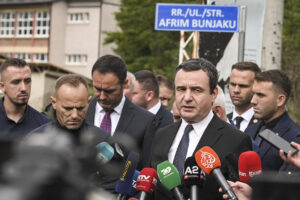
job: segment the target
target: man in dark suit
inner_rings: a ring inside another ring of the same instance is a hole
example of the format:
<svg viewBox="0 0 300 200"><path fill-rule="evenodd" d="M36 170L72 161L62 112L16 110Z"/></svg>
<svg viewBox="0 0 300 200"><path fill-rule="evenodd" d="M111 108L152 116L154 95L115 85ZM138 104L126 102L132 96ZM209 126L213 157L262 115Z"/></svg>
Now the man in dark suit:
<svg viewBox="0 0 300 200"><path fill-rule="evenodd" d="M254 81L255 73L260 72L258 65L252 62L238 62L232 66L232 69L230 77L229 88L230 97L233 104L234 108L233 112L228 114L227 116L231 124L234 124L239 130L243 131L250 125L257 122L258 120L254 118L254 113L251 102L251 99L253 95L252 90L253 83Z"/></svg>
<svg viewBox="0 0 300 200"><path fill-rule="evenodd" d="M132 145L129 146L125 144L128 141L134 142L140 150L148 141L144 140L146 134L151 134L151 132L155 132L156 128L154 124L154 115L142 108L134 104L124 96L123 91L124 86L127 84L126 80L127 72L126 65L122 59L116 56L111 55L107 55L99 58L95 63L92 69L92 77L95 96L91 101L86 116L86 121L109 132L113 138L114 138L118 141L115 145L116 151L126 159ZM121 174L120 174L115 177L108 177L101 186L108 190L113 191L117 180ZM141 163L144 163L148 158L140 156L142 157Z"/></svg>
<svg viewBox="0 0 300 200"><path fill-rule="evenodd" d="M171 112L170 112L165 108L164 107L159 99L159 87L158 82L155 76L151 71L147 70L141 70L135 73L135 75L136 81L134 89L132 98L132 102L144 108L155 115L155 117L156 123L158 128L161 128L165 126L173 123L173 120Z"/></svg>
<svg viewBox="0 0 300 200"><path fill-rule="evenodd" d="M245 151L250 150L252 146L250 138L216 116L211 109L217 93L216 87L218 78L218 73L214 65L204 59L192 59L182 63L176 68L175 81L175 98L178 109L182 118L182 120L174 124L158 130L155 135L153 142L151 153L151 167L156 168L158 164L166 160L172 162L178 169L179 173L183 174L183 166L186 158L192 156L202 147L207 145L214 149L220 158L222 165L221 169L227 179L229 174L226 169L225 158L227 155L232 154L238 158L240 154ZM207 200L214 199L223 199L218 192L218 184L211 175L208 175L203 187L200 191L200 197ZM174 199L171 192L166 190L159 182L154 195L155 199L160 200ZM189 197L189 190L186 188L182 188L184 193L187 198ZM237 168L237 160L233 165ZM186 131L187 126L191 128L189 131Z"/></svg>
<svg viewBox="0 0 300 200"><path fill-rule="evenodd" d="M259 153L262 163L262 167L264 171L277 171L282 170L288 172L294 169L286 165L280 157L278 150L267 142L261 139L258 133L264 129L270 129L289 142L294 141L300 144L300 127L291 120L285 108L288 99L291 91L291 83L288 77L280 70L270 70L256 74L253 89L254 94L251 103L255 106L253 106L256 118L261 120L257 123L248 127L245 132L255 140L259 145Z"/></svg>

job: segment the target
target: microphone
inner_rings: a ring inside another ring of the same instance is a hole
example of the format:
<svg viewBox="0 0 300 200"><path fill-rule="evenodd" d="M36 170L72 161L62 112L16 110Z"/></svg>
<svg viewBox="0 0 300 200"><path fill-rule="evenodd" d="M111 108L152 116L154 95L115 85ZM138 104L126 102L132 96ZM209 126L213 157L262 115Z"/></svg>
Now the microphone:
<svg viewBox="0 0 300 200"><path fill-rule="evenodd" d="M262 171L261 160L259 156L256 152L252 151L247 151L240 154L238 163L239 173L239 177L241 181L248 184L254 176L258 176L262 175Z"/></svg>
<svg viewBox="0 0 300 200"><path fill-rule="evenodd" d="M135 171L135 172L133 176L131 185L128 192L128 195L131 196L131 197L136 195L137 193L136 186L136 182L138 177L140 173L140 171L136 170Z"/></svg>
<svg viewBox="0 0 300 200"><path fill-rule="evenodd" d="M156 186L158 176L156 171L152 168L144 168L139 175L137 179L136 185L136 189L139 191L141 191L140 200L145 200L147 195L148 194L152 194Z"/></svg>
<svg viewBox="0 0 300 200"><path fill-rule="evenodd" d="M139 200L136 198L132 197L127 200Z"/></svg>
<svg viewBox="0 0 300 200"><path fill-rule="evenodd" d="M213 175L216 180L221 187L223 191L227 193L230 198L230 199L234 200L238 200L238 199L224 177L220 169L221 165L220 159L214 150L208 146L205 146L196 152L195 157L196 161L198 165L206 174L210 174L212 172Z"/></svg>
<svg viewBox="0 0 300 200"><path fill-rule="evenodd" d="M97 161L98 161L102 164L104 164L110 161L112 158L114 154L114 149L111 145L106 142L102 142L96 145L97 151L98 153L96 157Z"/></svg>
<svg viewBox="0 0 300 200"><path fill-rule="evenodd" d="M205 174L199 167L196 162L194 157L188 157L185 162L184 179L184 184L188 187L190 187L190 195L191 193L190 199L193 200L198 200L199 198L199 188L202 188L205 180Z"/></svg>
<svg viewBox="0 0 300 200"><path fill-rule="evenodd" d="M134 174L139 161L139 154L135 152L130 152L127 159L123 172L121 176L116 185L115 191L120 194L117 196L117 200L120 200L126 198L127 195L130 187L132 183L133 176Z"/></svg>
<svg viewBox="0 0 300 200"><path fill-rule="evenodd" d="M185 200L185 199L181 191L179 190L178 186L181 185L181 179L178 171L174 165L167 160L157 165L157 170L159 179L164 186L170 191L172 190L175 196L176 200Z"/></svg>
<svg viewBox="0 0 300 200"><path fill-rule="evenodd" d="M226 155L224 161L225 165L228 175L228 179L233 181L235 182L241 180L239 179L238 168L238 164L237 166L238 161L237 157L232 153L228 153L230 154Z"/></svg>

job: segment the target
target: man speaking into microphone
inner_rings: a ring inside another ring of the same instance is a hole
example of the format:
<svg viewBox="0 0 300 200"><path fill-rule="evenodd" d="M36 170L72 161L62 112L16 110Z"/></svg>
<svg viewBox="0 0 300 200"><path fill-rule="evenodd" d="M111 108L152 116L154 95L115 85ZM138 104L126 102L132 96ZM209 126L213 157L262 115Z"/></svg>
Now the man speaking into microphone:
<svg viewBox="0 0 300 200"><path fill-rule="evenodd" d="M212 105L217 94L216 86L218 79L218 73L215 66L207 60L201 58L199 59L191 59L184 62L176 68L175 77L175 99L177 107L182 118L179 122L158 130L155 135L152 146L151 163L151 167L156 168L159 163L163 161L168 160L176 166L181 176L183 175L185 159L194 155L197 150L206 145L214 149L222 162L229 153L233 153L237 157L243 152L252 149L251 139L245 134L241 134L241 132L220 119L212 112ZM203 188L199 190L199 196L203 199L209 200L222 199L221 194L218 193L218 185L214 178L209 175L204 183ZM166 189L159 183L155 192L155 199L160 200L174 199L171 192ZM190 197L189 192L189 188L181 188L186 198ZM221 168L226 179L226 163Z"/></svg>

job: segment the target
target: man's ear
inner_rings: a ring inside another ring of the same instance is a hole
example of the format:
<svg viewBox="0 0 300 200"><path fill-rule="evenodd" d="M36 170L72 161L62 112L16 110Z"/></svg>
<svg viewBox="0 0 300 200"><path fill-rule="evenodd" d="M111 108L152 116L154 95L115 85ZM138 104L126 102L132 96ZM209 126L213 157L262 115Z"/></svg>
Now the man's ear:
<svg viewBox="0 0 300 200"><path fill-rule="evenodd" d="M284 106L286 102L286 96L283 94L279 94L277 98L277 106L280 107Z"/></svg>
<svg viewBox="0 0 300 200"><path fill-rule="evenodd" d="M89 96L88 99L88 104L89 104L92 98L92 96Z"/></svg>
<svg viewBox="0 0 300 200"><path fill-rule="evenodd" d="M212 95L212 106L213 104L214 103L216 98L218 94L218 88L217 87L213 90Z"/></svg>
<svg viewBox="0 0 300 200"><path fill-rule="evenodd" d="M212 109L219 118L222 118L223 112L222 107L219 105L215 105L215 107L214 105Z"/></svg>
<svg viewBox="0 0 300 200"><path fill-rule="evenodd" d="M123 90L125 88L129 88L128 82L128 78L126 78L123 84Z"/></svg>
<svg viewBox="0 0 300 200"><path fill-rule="evenodd" d="M147 91L145 96L147 96L145 98L147 102L150 102L154 97L154 92L152 91Z"/></svg>
<svg viewBox="0 0 300 200"><path fill-rule="evenodd" d="M51 104L52 102L52 106L56 111L56 98L52 96L50 96Z"/></svg>

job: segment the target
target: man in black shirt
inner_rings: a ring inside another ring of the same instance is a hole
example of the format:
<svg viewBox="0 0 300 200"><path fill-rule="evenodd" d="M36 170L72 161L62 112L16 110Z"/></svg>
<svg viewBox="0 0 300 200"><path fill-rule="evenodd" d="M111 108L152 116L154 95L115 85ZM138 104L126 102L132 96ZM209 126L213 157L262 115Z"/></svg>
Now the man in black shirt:
<svg viewBox="0 0 300 200"><path fill-rule="evenodd" d="M300 128L289 116L286 110L285 106L288 100L291 90L291 83L288 77L280 70L270 70L256 74L252 90L254 94L251 102L255 111L254 117L260 119L259 122L248 127L245 132L255 140L259 146L259 153L262 163L262 167L264 171L285 171L290 173L291 168L285 164L281 158L280 158L278 150L267 142L261 139L258 133L265 129L269 129L276 133L281 137L289 142L294 141L298 143L300 142Z"/></svg>
<svg viewBox="0 0 300 200"><path fill-rule="evenodd" d="M16 58L12 58L4 61L0 67L0 90L2 90L4 94L4 98L0 99L0 136L13 139L22 137L32 130L48 122L50 120L27 104L30 96L31 88L31 70L25 61Z"/></svg>
<svg viewBox="0 0 300 200"><path fill-rule="evenodd" d="M85 116L89 103L90 99L88 91L88 87L87 83L84 78L78 75L72 74L62 76L56 81L55 88L55 94L51 98L52 105L56 112L55 111L56 120L52 122L46 124L38 128L33 131L35 133L39 133L56 130L57 131L70 133L73 139L75 144L80 144L83 134L92 133L95 138L93 143L97 144L105 140L109 137L108 133L101 129L89 124L85 122Z"/></svg>

